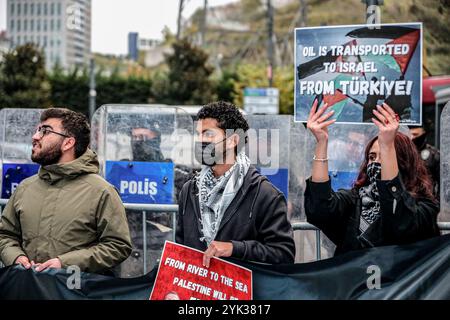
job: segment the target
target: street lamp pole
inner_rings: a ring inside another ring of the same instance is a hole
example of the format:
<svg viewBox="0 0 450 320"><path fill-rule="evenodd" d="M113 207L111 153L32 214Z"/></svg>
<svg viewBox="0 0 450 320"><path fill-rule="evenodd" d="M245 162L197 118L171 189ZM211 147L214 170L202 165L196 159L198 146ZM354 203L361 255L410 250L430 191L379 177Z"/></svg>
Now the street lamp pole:
<svg viewBox="0 0 450 320"><path fill-rule="evenodd" d="M273 87L273 74L275 62L274 61L274 53L273 32L273 9L272 5L271 0L267 0L267 38L268 36L267 43L267 48L269 65L267 70L269 83L269 87Z"/></svg>
<svg viewBox="0 0 450 320"><path fill-rule="evenodd" d="M95 62L93 57L91 57L90 62L90 70L89 77L90 75L89 90L89 112L90 120L92 120L95 111L96 99L96 92L95 71Z"/></svg>

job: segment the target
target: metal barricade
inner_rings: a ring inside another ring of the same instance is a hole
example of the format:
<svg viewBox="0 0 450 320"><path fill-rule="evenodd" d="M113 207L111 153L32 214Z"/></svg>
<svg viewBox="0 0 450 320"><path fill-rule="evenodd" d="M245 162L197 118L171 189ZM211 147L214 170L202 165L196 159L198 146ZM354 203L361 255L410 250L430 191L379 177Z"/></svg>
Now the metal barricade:
<svg viewBox="0 0 450 320"><path fill-rule="evenodd" d="M143 236L146 240L146 227L147 223L146 214L149 212L158 212L171 213L174 227L172 231L173 239L175 242L176 222L176 215L178 211L178 205L168 205L146 204L136 204L124 203L124 208L132 210L142 210L143 218ZM316 239L315 238L316 252L316 259L321 261L321 232L318 228L311 224L306 222L295 222L291 224L294 231L315 231ZM144 269L144 274L147 273L147 247L146 241L143 241L144 249L144 261L143 265ZM438 222L439 229L442 231L450 231L450 222ZM8 199L0 199L0 206L2 207L7 204ZM1 210L0 212L0 218L1 216Z"/></svg>

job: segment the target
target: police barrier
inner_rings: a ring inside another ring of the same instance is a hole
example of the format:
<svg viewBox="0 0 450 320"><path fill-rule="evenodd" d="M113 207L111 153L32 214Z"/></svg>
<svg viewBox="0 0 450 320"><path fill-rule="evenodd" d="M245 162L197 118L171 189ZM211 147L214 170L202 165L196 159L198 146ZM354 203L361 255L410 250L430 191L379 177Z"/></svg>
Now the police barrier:
<svg viewBox="0 0 450 320"><path fill-rule="evenodd" d="M267 176L272 183L285 194L288 206L288 218L292 223L304 221L306 219L303 206L305 185L305 171L304 164L305 160L304 143L306 136L306 130L304 124L293 122L293 115L246 115L249 124L247 153L253 164L259 169L262 174ZM296 251L296 262L302 262L314 259L320 247L315 247L315 234L309 231L302 233L295 233Z"/></svg>
<svg viewBox="0 0 450 320"><path fill-rule="evenodd" d="M311 238L313 243L310 247L309 254L305 254L305 249L298 240L298 232L296 238L297 253L303 252L302 260L296 257L296 261L306 262L315 259L326 258L332 255L334 247L327 239L321 240L321 232L304 221L303 194L305 177L310 175L312 161L308 161L307 157L313 153L315 143L311 134L306 132L303 126L299 127L293 126L291 120L283 119L277 127L274 115L270 124L265 116L248 116L250 127L257 128L256 133L264 133L250 136L248 153L257 141L272 139L270 131L258 131L260 129L279 128L283 138L279 143L289 146L286 153L284 146L275 149L280 155L278 162L279 167L286 166L288 162L289 175L288 182L288 201L295 199L295 203L299 204L298 214L290 210L294 230L302 230L315 233L304 238ZM356 175L358 166L361 161L365 144L377 133L375 126L359 125L338 125L330 126L330 144L329 148L330 168L330 176L340 182L333 188L344 187L350 187L352 180L347 177ZM442 114L441 137L442 152L441 157L441 210L439 226L441 230L450 230L450 223L445 221L449 221L450 213L450 180L450 170L449 147L450 143L449 126L450 109L447 105ZM157 212L172 212L171 220L175 222L177 209L177 205L126 203L126 208L130 210L141 210L144 225L153 223L147 219L147 214L153 214ZM92 143L97 147L105 143L106 135L98 131L100 127L106 125L105 119L98 117L93 122L93 135L98 136ZM192 119L184 119L184 125L190 126ZM116 142L116 149L112 154L121 154ZM146 231L144 227L142 235L144 239L148 239ZM289 129L281 124L291 122ZM174 228L170 228L172 240L174 233ZM321 255L321 247L325 249L325 254ZM407 132L407 128L402 127L401 132ZM271 163L265 163L266 167L270 169ZM146 260L146 251L144 250L143 259ZM105 161L104 153L99 156ZM266 152L266 156L271 156L271 152ZM7 202L2 199L0 205ZM322 242L322 247L315 244ZM300 168L290 169L296 165ZM259 165L264 169L264 163ZM99 112L105 112L104 108ZM262 148L268 148L262 144ZM346 179L338 179L342 176ZM300 191L293 188L301 188ZM266 174L271 172L266 170ZM296 141L300 142L294 145Z"/></svg>
<svg viewBox="0 0 450 320"><path fill-rule="evenodd" d="M2 187L1 198L8 199L22 180L33 175L38 171L39 165L32 163L31 159L32 137L38 124L41 111L40 109L18 109L5 108L0 111L0 150L1 172L1 185Z"/></svg>
<svg viewBox="0 0 450 320"><path fill-rule="evenodd" d="M445 106L443 110L441 115L440 136L440 147L441 145L440 154L440 199L441 209L439 217L439 221L450 221L450 101Z"/></svg>
<svg viewBox="0 0 450 320"><path fill-rule="evenodd" d="M192 135L193 131L193 120L183 109L175 107L160 105L102 105L94 114L91 127L91 146L98 154L102 175L119 190L123 202L131 204L151 204L168 205L176 203L179 191L191 175L194 164ZM172 239L174 235L175 215L171 215L167 212L140 212L129 209L127 211L133 245L132 256L123 263L120 272L122 277L129 277L145 273L156 265L165 240Z"/></svg>
<svg viewBox="0 0 450 320"><path fill-rule="evenodd" d="M0 176L1 194L2 201L0 205L5 204L16 188L22 180L33 175L38 171L39 165L32 163L31 158L31 149L32 145L31 140L39 120L41 109L19 109L5 108L0 111L0 168L1 172ZM0 260L0 267L3 265ZM0 217L2 211L0 207Z"/></svg>

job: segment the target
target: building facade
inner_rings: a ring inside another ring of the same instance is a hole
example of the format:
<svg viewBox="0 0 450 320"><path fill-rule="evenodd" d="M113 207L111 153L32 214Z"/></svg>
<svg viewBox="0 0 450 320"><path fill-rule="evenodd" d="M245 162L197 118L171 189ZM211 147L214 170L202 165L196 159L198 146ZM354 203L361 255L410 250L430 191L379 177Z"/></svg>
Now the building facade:
<svg viewBox="0 0 450 320"><path fill-rule="evenodd" d="M91 54L91 0L7 0L7 32L13 47L27 43L34 43L42 49L46 58L46 68L51 69L57 64L66 69L70 69L76 66L80 66L87 65Z"/></svg>

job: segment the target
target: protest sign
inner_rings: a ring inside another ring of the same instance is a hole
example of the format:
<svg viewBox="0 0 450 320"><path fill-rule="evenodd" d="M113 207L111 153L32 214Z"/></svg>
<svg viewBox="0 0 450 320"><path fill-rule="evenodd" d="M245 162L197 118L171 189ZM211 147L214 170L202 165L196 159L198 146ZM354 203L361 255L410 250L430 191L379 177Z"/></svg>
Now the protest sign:
<svg viewBox="0 0 450 320"><path fill-rule="evenodd" d="M248 269L215 257L211 259L209 268L202 266L204 252L168 241L166 241L160 261L158 272L152 292L150 296L150 300L252 300L252 272Z"/></svg>
<svg viewBox="0 0 450 320"><path fill-rule="evenodd" d="M326 103L335 111L333 118L342 123L370 123L377 104L385 103L391 106L400 117L400 123L421 125L422 53L422 23L408 23L404 24L362 25L326 27L299 28L295 30L295 69L296 73L295 90L295 122L306 122L314 99L318 99L320 107Z"/></svg>

